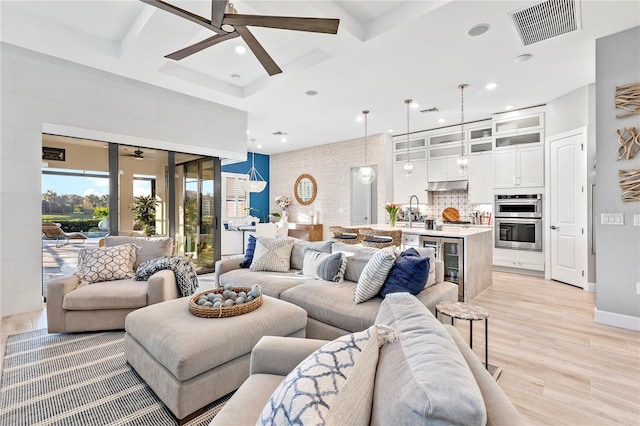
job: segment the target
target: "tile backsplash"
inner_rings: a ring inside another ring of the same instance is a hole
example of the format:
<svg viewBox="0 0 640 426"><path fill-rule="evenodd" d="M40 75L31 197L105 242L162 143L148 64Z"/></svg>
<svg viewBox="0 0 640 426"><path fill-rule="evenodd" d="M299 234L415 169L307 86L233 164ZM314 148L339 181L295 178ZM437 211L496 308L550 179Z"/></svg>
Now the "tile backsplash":
<svg viewBox="0 0 640 426"><path fill-rule="evenodd" d="M420 212L427 218L432 218L436 219L441 217L443 210L449 207L456 208L459 212L460 216L460 220L465 221L469 220L476 211L483 212L492 212L493 208L492 204L477 204L469 203L468 198L468 192L464 190L433 192L431 205L426 206L423 204L420 205Z"/></svg>

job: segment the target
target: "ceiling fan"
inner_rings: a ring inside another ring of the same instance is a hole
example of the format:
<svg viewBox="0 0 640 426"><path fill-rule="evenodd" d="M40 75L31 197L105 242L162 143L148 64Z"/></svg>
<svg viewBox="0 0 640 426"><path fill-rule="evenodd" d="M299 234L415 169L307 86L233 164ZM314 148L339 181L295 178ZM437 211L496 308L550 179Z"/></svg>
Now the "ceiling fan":
<svg viewBox="0 0 640 426"><path fill-rule="evenodd" d="M216 35L184 48L165 56L171 59L180 60L218 43L238 37L243 39L270 76L283 72L249 30L246 26L252 26L281 29L332 34L337 34L340 19L254 15L238 14L234 6L226 0L212 0L210 20L197 15L161 0L140 0L146 3L198 24L216 33Z"/></svg>
<svg viewBox="0 0 640 426"><path fill-rule="evenodd" d="M138 146L135 151L133 153L125 152L120 155L130 157L139 160L141 160L149 157L145 156L143 151Z"/></svg>

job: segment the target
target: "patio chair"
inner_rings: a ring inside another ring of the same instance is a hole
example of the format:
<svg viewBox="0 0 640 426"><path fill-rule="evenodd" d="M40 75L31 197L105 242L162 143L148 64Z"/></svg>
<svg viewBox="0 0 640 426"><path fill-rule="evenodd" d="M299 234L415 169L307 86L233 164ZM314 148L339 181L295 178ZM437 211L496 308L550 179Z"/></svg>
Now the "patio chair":
<svg viewBox="0 0 640 426"><path fill-rule="evenodd" d="M45 237L50 238L56 238L56 247L60 247L69 243L73 239L85 241L88 237L80 232L73 232L67 233L61 229L61 223L42 223L42 232ZM66 240L64 244L60 244L60 240Z"/></svg>

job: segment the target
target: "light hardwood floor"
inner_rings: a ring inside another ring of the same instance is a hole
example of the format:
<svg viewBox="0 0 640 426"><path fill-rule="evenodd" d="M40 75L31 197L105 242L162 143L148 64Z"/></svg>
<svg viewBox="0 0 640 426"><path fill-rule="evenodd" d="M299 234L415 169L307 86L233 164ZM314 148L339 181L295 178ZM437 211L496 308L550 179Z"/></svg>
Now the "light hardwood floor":
<svg viewBox="0 0 640 426"><path fill-rule="evenodd" d="M567 285L534 277L498 272L493 273L493 284L471 302L489 310L489 362L503 369L498 382L519 410L531 424L552 425L640 425L640 333L593 323L595 294ZM46 327L46 311L36 311L3 318L1 325L1 359L3 354L7 335ZM478 320L474 325L474 351L484 360L484 323ZM457 321L457 328L468 339L468 321Z"/></svg>

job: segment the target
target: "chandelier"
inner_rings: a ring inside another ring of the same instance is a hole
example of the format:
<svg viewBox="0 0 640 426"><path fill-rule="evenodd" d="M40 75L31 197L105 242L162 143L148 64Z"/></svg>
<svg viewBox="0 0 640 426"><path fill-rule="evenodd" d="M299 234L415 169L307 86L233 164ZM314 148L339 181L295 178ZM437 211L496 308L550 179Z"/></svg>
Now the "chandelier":
<svg viewBox="0 0 640 426"><path fill-rule="evenodd" d="M403 167L405 177L410 178L412 177L413 167L414 167L410 160L410 142L409 138L410 138L409 134L410 130L409 131L410 119L410 106L412 102L412 99L407 99L403 102L406 104L407 131L406 136L406 161Z"/></svg>
<svg viewBox="0 0 640 426"><path fill-rule="evenodd" d="M252 154L252 165L249 171L247 172L248 180L243 181L243 185L244 189L248 192L255 193L262 192L265 188L267 184L266 180L264 179L255 167L255 153L253 149ZM251 139L252 144L255 144L255 139Z"/></svg>
<svg viewBox="0 0 640 426"><path fill-rule="evenodd" d="M468 171L468 163L469 161L468 156L465 155L465 142L464 119L464 89L469 85L465 84L461 84L457 87L461 90L461 110L460 133L460 154L457 160L458 174L462 176L466 176Z"/></svg>
<svg viewBox="0 0 640 426"><path fill-rule="evenodd" d="M358 174L358 178L361 184L371 184L375 180L376 174L374 169L370 166L368 166L367 157L367 144L368 140L367 131L367 116L369 112L368 110L362 111L364 118L365 136L364 149L365 153L364 160L365 158L364 166L360 167Z"/></svg>

